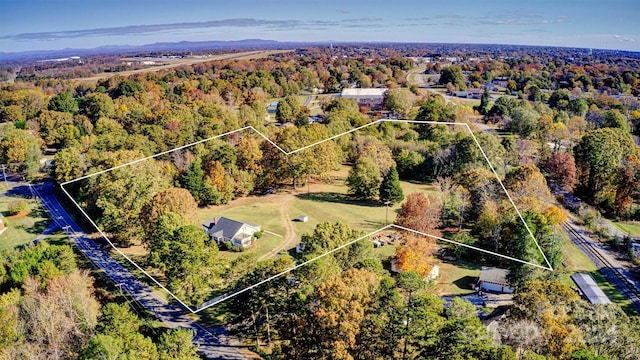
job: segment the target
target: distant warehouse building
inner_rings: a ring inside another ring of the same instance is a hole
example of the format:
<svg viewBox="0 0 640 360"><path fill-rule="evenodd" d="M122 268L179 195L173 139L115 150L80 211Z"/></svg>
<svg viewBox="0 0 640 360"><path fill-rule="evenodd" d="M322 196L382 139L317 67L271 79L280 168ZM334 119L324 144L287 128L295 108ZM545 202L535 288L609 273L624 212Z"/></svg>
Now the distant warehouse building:
<svg viewBox="0 0 640 360"><path fill-rule="evenodd" d="M593 304L608 304L612 302L610 300L598 286L590 275L581 273L577 273L570 276L578 288L582 296L588 301Z"/></svg>
<svg viewBox="0 0 640 360"><path fill-rule="evenodd" d="M341 97L351 99L355 99L359 106L363 106L375 110L379 109L382 107L387 89L385 88L349 88L342 90Z"/></svg>

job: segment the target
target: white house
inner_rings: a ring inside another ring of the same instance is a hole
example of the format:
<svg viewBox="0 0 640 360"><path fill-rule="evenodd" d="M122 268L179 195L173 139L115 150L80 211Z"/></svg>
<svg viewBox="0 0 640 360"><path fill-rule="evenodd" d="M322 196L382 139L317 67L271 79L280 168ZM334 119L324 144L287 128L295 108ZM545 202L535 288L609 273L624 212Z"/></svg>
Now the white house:
<svg viewBox="0 0 640 360"><path fill-rule="evenodd" d="M234 220L223 217L218 217L210 221L202 224L207 234L210 238L218 243L218 244L230 241L232 245L245 248L251 245L253 240L253 236L256 232L261 231L261 226L249 223Z"/></svg>
<svg viewBox="0 0 640 360"><path fill-rule="evenodd" d="M509 294L513 293L513 289L510 286L507 280L507 277L509 273L509 270L502 269L493 267L482 267L480 275L478 279L477 285L479 289L486 291Z"/></svg>

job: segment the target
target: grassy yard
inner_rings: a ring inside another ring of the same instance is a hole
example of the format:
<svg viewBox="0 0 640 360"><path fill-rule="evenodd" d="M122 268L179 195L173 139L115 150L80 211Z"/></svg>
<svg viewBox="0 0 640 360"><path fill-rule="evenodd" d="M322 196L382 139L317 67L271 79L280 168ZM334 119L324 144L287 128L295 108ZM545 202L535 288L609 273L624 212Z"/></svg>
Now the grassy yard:
<svg viewBox="0 0 640 360"><path fill-rule="evenodd" d="M350 167L344 166L338 172L333 173L334 181L330 184L319 184L310 186L310 194L305 191L298 194L291 204L292 215L304 214L309 216L309 221L305 223L296 223L296 232L300 234L312 231L318 223L327 221L334 222L339 220L349 224L352 228L369 232L374 231L384 226L388 223L393 223L401 204L390 205L388 209L384 205L377 202L356 200L350 197L345 182ZM401 185L405 197L409 194L416 192L428 193L432 194L436 193L434 186L426 184L401 181Z"/></svg>
<svg viewBox="0 0 640 360"><path fill-rule="evenodd" d="M617 222L612 221L612 224L622 231L623 232L630 235L631 236L640 236L640 222L635 221Z"/></svg>
<svg viewBox="0 0 640 360"><path fill-rule="evenodd" d="M439 272L440 276L435 280L441 295L462 295L472 293L475 291L469 285L476 282L480 273L481 265L470 262L459 260L455 262L439 262L438 265L440 268Z"/></svg>
<svg viewBox="0 0 640 360"><path fill-rule="evenodd" d="M388 208L377 202L355 200L348 196L346 186L344 182L350 168L344 165L340 170L333 173L333 181L329 183L323 183L313 184L308 187L301 187L295 190L280 190L275 194L260 196L253 196L237 199L226 205L212 206L198 210L198 217L201 222L207 221L217 216L222 216L236 220L249 222L260 225L263 230L263 238L257 240L253 246L246 250L257 253L258 257L266 254L281 243L287 235L287 226L291 225L295 236L298 240L304 233L312 233L317 225L322 222L335 222L339 220L348 224L351 228L368 232L374 231L394 221L401 204L396 204ZM415 192L435 193L434 186L418 183L400 182L405 195ZM223 256L231 258L238 257L239 253L220 252ZM308 216L308 222L299 222L294 219L303 214Z"/></svg>
<svg viewBox="0 0 640 360"><path fill-rule="evenodd" d="M8 206L11 201L23 198L17 197L13 197L5 196L0 198L0 211L4 217L7 228L0 236L0 250L6 249L10 249L32 242L48 225L50 220L37 201L32 199L27 199L28 211L22 214L14 216L8 216Z"/></svg>

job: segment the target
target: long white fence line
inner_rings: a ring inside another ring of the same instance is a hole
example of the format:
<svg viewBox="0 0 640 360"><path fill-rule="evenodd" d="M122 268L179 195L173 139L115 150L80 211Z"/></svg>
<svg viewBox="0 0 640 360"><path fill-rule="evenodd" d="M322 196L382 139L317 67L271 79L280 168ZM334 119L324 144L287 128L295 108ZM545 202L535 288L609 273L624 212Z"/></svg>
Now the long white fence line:
<svg viewBox="0 0 640 360"><path fill-rule="evenodd" d="M291 151L286 151L266 136L252 126L248 126L214 136L172 149L93 173L62 183L61 188L65 194L96 229L100 234L119 254L192 313L197 313L214 305L271 281L301 267L372 235L391 227L413 232L421 235L460 246L542 269L553 271L551 264L516 205L469 125L465 123L426 121L390 119L380 119L372 122ZM460 126L465 127L479 148L483 156L524 226L545 261L545 266L483 249L421 232L393 224L387 225L364 236L342 245L328 252L306 261L248 287L231 293L222 295L206 302L196 309L192 309L146 271L125 254L112 242L68 192L65 188L66 185L147 160L162 156L219 138L247 130L252 130L284 154L291 155L323 143L357 131L384 122Z"/></svg>

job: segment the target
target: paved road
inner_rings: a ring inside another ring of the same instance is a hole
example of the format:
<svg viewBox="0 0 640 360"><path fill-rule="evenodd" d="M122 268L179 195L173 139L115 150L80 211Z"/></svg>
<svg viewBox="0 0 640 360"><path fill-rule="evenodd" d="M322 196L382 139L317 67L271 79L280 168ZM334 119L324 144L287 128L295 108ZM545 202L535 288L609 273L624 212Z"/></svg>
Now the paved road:
<svg viewBox="0 0 640 360"><path fill-rule="evenodd" d="M184 315L182 308L168 303L139 280L88 237L63 208L53 193L53 184L48 183L43 185L33 186L34 191L57 224L66 231L77 246L96 266L100 268L117 284L132 297L170 328L185 328L194 331L194 343L198 344L200 353L208 359L251 359L252 357L246 349L230 346L224 343L217 337Z"/></svg>
<svg viewBox="0 0 640 360"><path fill-rule="evenodd" d="M303 106L307 107L308 109L310 105L312 100L312 95L306 95L305 102L304 100Z"/></svg>

